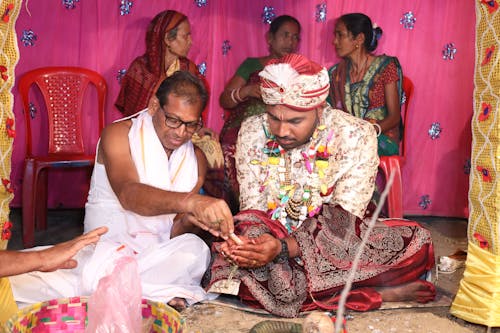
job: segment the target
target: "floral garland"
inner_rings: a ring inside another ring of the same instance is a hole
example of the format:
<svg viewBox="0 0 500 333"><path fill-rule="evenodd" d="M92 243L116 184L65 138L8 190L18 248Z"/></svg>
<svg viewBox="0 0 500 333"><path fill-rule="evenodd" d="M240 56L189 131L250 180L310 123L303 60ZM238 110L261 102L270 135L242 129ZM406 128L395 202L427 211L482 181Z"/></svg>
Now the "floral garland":
<svg viewBox="0 0 500 333"><path fill-rule="evenodd" d="M323 202L322 197L329 194L325 171L328 167L331 154L328 145L333 135L333 129L329 132L322 144L320 143L325 135L320 135L327 127L323 125L319 125L311 137L311 142L308 147L301 152L303 162L309 176L303 187L297 183L292 183L290 176L291 163L289 154L277 142L274 135L270 134L268 130L264 125L264 130L267 140L262 150L267 157L267 161L254 161L260 164L266 169L260 181L260 192L268 189L267 202L268 211L271 217L278 220L291 232L298 228L305 219L317 215L321 209ZM302 193L299 192L302 187Z"/></svg>

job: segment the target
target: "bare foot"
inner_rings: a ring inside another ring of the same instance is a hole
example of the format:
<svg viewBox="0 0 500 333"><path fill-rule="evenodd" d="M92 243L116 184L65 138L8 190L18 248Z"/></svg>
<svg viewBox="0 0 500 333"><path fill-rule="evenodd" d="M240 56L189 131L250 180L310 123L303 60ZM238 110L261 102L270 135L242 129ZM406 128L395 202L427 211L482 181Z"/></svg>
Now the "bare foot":
<svg viewBox="0 0 500 333"><path fill-rule="evenodd" d="M421 280L417 280L409 283L392 287L377 288L377 290L381 295L383 301L395 302L402 301L416 301L420 303L426 303L430 301L434 300L436 293L435 288L433 284L427 281Z"/></svg>
<svg viewBox="0 0 500 333"><path fill-rule="evenodd" d="M187 305L186 300L182 298L174 297L176 298L174 298L168 302L168 305L180 312L186 309Z"/></svg>

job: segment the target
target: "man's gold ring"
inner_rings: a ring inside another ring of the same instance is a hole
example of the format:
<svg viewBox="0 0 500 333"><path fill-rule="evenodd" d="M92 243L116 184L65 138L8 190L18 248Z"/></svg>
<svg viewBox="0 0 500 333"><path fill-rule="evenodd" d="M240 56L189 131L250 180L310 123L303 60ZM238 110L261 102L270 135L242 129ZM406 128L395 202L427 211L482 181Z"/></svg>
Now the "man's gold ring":
<svg viewBox="0 0 500 333"><path fill-rule="evenodd" d="M255 259L253 260L252 261L252 266L256 266L256 262L257 263Z"/></svg>

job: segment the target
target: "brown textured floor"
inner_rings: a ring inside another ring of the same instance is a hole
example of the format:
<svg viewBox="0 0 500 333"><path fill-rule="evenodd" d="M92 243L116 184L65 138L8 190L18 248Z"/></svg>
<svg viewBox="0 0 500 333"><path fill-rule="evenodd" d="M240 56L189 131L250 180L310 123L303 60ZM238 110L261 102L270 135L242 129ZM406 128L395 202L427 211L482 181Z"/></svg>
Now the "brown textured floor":
<svg viewBox="0 0 500 333"><path fill-rule="evenodd" d="M348 332L369 332L373 333L394 332L469 332L478 333L487 331L486 327L466 322L449 314L449 305L419 308L378 310L366 313L348 312L350 318L347 322ZM187 333L236 332L249 332L254 325L265 320L281 321L282 319L267 315L258 314L240 310L218 304L198 304L187 309L182 314L186 321ZM416 216L410 218L418 221L431 230L433 236L436 257L453 254L458 249L467 250L467 219ZM67 210L49 210L48 215L48 230L37 231L35 237L35 245L49 245L69 239L82 233L84 212L80 209L69 209ZM440 274L433 277L437 287L453 297L458 289L459 283L464 269L460 269L452 274ZM8 245L8 249L22 249L21 232L21 209L11 209L11 220L14 224L12 237ZM491 332L500 332L499 328L493 328ZM302 322L303 318L296 318L295 322Z"/></svg>

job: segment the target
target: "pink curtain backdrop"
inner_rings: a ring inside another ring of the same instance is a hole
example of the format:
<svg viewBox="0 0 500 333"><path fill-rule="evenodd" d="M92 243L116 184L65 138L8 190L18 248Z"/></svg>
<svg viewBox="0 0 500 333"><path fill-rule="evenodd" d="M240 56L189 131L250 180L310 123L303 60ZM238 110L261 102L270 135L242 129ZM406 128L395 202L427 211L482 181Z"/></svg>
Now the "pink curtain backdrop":
<svg viewBox="0 0 500 333"><path fill-rule="evenodd" d="M407 129L409 136L409 148L407 162L403 169L404 209L407 215L467 216L468 171L471 147L470 121L472 114L474 59L475 3L467 0L411 1L366 0L362 1L341 0L315 1L255 0L251 1L217 0L195 1L135 0L128 15L120 15L120 0L75 0L73 9L67 9L61 0L24 2L16 25L20 54L20 60L16 69L17 78L33 68L45 66L83 66L100 72L107 80L109 90L106 113L107 123L121 117L113 105L119 90L118 71L126 69L132 60L144 52L146 27L155 14L166 9L174 9L186 14L191 22L193 43L189 56L196 64L206 63L206 76L211 88L207 126L219 132L223 122L223 111L218 104L218 96L240 63L248 56L260 56L268 54L264 36L269 26L262 21L264 6L272 7L276 15L288 14L296 17L302 24L302 39L299 52L328 67L338 61L332 43L334 19L344 13L363 12L370 16L384 32L376 52L398 56L405 75L411 78L415 86ZM81 207L86 199L85 175L80 171L67 176L55 172L50 175L49 207ZM17 137L14 146L11 177L16 194L11 206L20 206L25 138L23 112L16 86L14 88ZM405 29L399 20L410 11L416 19L413 29ZM37 37L33 46L25 46L21 40L24 30L31 30ZM453 60L443 60L443 48L452 42L457 51ZM327 6L326 22L316 21L317 5L323 3ZM428 134L432 124L441 132L433 138ZM231 48L225 56L222 51L222 45L227 39Z"/></svg>

